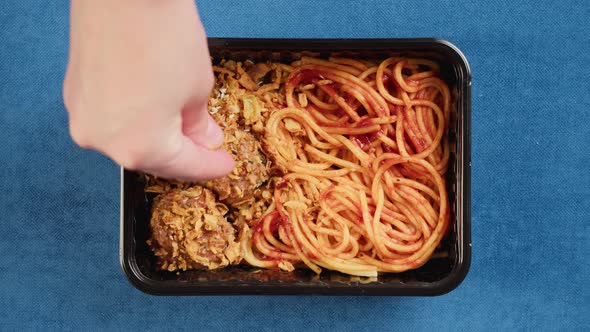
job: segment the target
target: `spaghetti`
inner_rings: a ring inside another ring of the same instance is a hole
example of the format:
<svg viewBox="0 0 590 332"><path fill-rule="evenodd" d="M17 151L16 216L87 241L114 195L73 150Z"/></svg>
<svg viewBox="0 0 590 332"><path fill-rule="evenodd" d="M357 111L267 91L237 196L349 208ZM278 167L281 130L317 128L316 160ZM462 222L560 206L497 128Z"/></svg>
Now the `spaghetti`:
<svg viewBox="0 0 590 332"><path fill-rule="evenodd" d="M266 122L262 140L265 151L283 174L274 187L273 202L257 223L243 226L240 242L243 257L248 264L264 268L277 267L291 271L297 264L303 264L319 274L323 268L359 276L375 276L380 272L400 272L420 267L428 260L440 242L449 226L449 206L444 176L449 162L449 145L447 137L451 98L447 84L438 77L439 66L431 60L393 57L379 63L340 58L321 59L303 57L290 66L281 66L289 75L280 83L269 84L259 93L284 88L284 105L270 111Z"/></svg>

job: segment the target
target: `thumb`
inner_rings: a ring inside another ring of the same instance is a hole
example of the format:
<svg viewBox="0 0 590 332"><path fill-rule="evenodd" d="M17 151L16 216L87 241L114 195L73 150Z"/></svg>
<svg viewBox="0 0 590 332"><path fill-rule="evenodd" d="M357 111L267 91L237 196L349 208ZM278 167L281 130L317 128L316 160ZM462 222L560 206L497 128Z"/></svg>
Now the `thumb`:
<svg viewBox="0 0 590 332"><path fill-rule="evenodd" d="M233 170L235 163L232 157L225 151L221 149L215 150L211 150L195 143L189 138L183 135L181 139L181 147L178 153L175 154L175 157L156 169L147 169L146 171L164 178L186 181L201 181L208 180L225 176Z"/></svg>
<svg viewBox="0 0 590 332"><path fill-rule="evenodd" d="M212 150L218 149L223 145L224 135L222 130L212 117L208 114L206 101L197 104L195 103L187 105L182 113L182 132L196 144Z"/></svg>
<svg viewBox="0 0 590 332"><path fill-rule="evenodd" d="M186 181L202 181L221 177L226 175L234 169L235 162L229 153L220 148L223 144L224 136L223 131L207 111L206 101L198 103L190 103L182 112L182 128L181 147L179 152L174 154L176 156L164 166L150 171L155 174L167 178L173 178Z"/></svg>

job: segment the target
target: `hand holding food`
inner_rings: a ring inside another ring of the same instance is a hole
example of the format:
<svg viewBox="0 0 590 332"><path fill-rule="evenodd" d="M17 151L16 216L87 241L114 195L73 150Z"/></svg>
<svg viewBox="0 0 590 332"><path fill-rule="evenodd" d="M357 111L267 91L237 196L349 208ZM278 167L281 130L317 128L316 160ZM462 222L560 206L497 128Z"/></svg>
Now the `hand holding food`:
<svg viewBox="0 0 590 332"><path fill-rule="evenodd" d="M162 177L186 180L202 180L220 177L230 172L234 166L233 158L222 149L223 133L207 111L207 105L213 82L213 75L205 34L193 0L157 1L119 0L90 1L74 0L71 6L71 22L70 57L64 85L64 98L69 114L71 136L80 146L101 151L126 168L146 171Z"/></svg>

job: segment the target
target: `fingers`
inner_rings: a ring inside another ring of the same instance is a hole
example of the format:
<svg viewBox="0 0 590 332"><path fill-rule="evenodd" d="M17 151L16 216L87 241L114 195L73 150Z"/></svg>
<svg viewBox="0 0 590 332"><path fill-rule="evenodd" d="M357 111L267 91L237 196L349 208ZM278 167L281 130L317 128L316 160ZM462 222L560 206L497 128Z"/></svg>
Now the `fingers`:
<svg viewBox="0 0 590 332"><path fill-rule="evenodd" d="M179 152L170 160L159 166L149 169L143 169L147 172L164 178L186 181L200 181L223 177L232 171L234 167L234 160L225 150L211 150L203 146L195 144L189 137L183 135L181 148Z"/></svg>
<svg viewBox="0 0 590 332"><path fill-rule="evenodd" d="M187 181L199 181L222 177L231 172L234 167L234 160L225 150L221 149L224 139L223 131L207 111L207 99L195 98L182 109L182 123L181 130L182 140L180 151L173 154L173 158L164 162L162 166L145 170L151 173L166 178L170 178Z"/></svg>
<svg viewBox="0 0 590 332"><path fill-rule="evenodd" d="M203 120L199 120L202 124L195 124L193 128L204 128L199 132L194 132L192 138L183 133L181 124L183 120L178 115L178 119L170 122L165 121L158 123L153 122L143 123L144 130L130 130L108 143L101 146L98 150L112 157L114 161L131 170L140 170L164 178L185 181L202 181L222 177L230 173L234 168L235 163L231 155L221 148L208 148L208 146L220 147L223 142L223 132L211 117L206 112ZM197 144L195 140L202 143Z"/></svg>
<svg viewBox="0 0 590 332"><path fill-rule="evenodd" d="M207 112L206 101L205 102L195 103L187 105L182 113L182 132L196 144L209 149L218 149L222 146L224 137L222 129L219 126Z"/></svg>
<svg viewBox="0 0 590 332"><path fill-rule="evenodd" d="M71 8L70 56L64 86L64 100L70 116L71 137L81 146L98 150L126 168L145 171L164 177L185 180L204 180L223 176L232 171L235 162L228 153L219 149L223 142L223 132L206 111L214 80L205 31L198 17L194 1L172 1L122 2L114 1L73 1Z"/></svg>

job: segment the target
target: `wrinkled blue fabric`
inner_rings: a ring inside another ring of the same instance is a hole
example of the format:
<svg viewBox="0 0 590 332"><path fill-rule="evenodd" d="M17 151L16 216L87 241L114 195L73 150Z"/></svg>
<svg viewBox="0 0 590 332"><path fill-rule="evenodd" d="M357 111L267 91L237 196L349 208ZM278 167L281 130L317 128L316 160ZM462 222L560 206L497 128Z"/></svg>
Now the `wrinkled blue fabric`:
<svg viewBox="0 0 590 332"><path fill-rule="evenodd" d="M473 261L467 278L454 292L435 298L263 296L221 297L156 297L143 294L129 283L119 267L119 168L100 154L77 148L69 138L61 88L68 47L68 1L1 0L0 11L0 330L188 329L229 331L288 330L456 330L460 329L589 330L590 304L590 95L590 1L552 1L301 1L199 1L200 12L209 36L216 37L342 38L385 37L435 37L450 40L466 54L473 72L472 139L472 190Z"/></svg>

